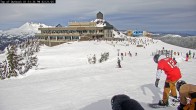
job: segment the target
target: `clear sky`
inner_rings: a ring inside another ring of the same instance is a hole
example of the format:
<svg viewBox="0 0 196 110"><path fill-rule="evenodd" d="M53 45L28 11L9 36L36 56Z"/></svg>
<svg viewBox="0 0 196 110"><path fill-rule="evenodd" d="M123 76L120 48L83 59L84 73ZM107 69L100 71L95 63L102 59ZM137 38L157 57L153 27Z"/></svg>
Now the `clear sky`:
<svg viewBox="0 0 196 110"><path fill-rule="evenodd" d="M15 28L20 26L27 22L31 22L42 23L49 25L56 26L58 23L66 27L68 22L77 21L90 21L95 19L96 15L100 10L104 15L104 19L106 20L120 30L132 29L152 31L196 31L196 0L56 0L56 4L0 4L0 30L6 30L11 28Z"/></svg>

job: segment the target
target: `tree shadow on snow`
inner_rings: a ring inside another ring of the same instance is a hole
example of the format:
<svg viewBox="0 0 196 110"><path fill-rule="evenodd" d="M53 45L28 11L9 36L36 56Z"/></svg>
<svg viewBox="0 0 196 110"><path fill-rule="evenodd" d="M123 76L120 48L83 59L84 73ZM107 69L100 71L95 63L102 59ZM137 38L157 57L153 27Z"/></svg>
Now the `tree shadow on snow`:
<svg viewBox="0 0 196 110"><path fill-rule="evenodd" d="M102 99L104 100L100 100L89 105L88 105L85 107L79 110L112 110L111 106L111 102L110 99Z"/></svg>
<svg viewBox="0 0 196 110"><path fill-rule="evenodd" d="M158 86L158 88L154 86L156 85L152 84L147 84L142 86L141 87L141 88L143 92L144 95L148 95L150 94L146 94L145 88L146 90L146 88L150 90L154 96L152 96L152 100L153 98L152 102L154 103L158 102L161 98L162 100L162 95L159 95L163 93L162 92L160 88Z"/></svg>

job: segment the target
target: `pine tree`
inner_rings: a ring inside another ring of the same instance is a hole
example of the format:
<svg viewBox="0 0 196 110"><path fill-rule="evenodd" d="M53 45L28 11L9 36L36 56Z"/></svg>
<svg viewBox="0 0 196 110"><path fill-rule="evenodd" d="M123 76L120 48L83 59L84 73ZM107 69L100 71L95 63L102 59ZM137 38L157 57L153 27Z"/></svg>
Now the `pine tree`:
<svg viewBox="0 0 196 110"><path fill-rule="evenodd" d="M12 76L17 76L17 71L16 73L17 68L17 64L18 62L17 61L16 48L14 45L7 48L7 50L8 54L7 52L7 58L9 67L9 71L8 78L10 78Z"/></svg>
<svg viewBox="0 0 196 110"><path fill-rule="evenodd" d="M7 66L7 61L6 60L1 63L1 68L0 66L1 70L1 79L5 79L8 75L9 73L8 64Z"/></svg>
<svg viewBox="0 0 196 110"><path fill-rule="evenodd" d="M0 79L3 79L3 65L0 61Z"/></svg>
<svg viewBox="0 0 196 110"><path fill-rule="evenodd" d="M28 40L25 42L20 44L19 46L15 45L9 45L7 48L6 54L7 56L5 61L1 63L0 64L0 79L10 78L10 77L14 76L18 76L20 74L24 74L30 69L34 66L37 66L38 59L37 56L34 55L34 53L39 51L39 44L38 40Z"/></svg>

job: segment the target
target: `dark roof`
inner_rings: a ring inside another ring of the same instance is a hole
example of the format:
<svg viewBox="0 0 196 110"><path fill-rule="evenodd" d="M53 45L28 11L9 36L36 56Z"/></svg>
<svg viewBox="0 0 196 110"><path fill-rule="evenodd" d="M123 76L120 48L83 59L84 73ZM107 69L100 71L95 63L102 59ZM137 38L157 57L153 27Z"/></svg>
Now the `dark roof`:
<svg viewBox="0 0 196 110"><path fill-rule="evenodd" d="M64 27L60 24L59 24L55 27Z"/></svg>
<svg viewBox="0 0 196 110"><path fill-rule="evenodd" d="M105 20L106 26L103 27L106 29L113 29L114 28L113 25L112 25L106 21Z"/></svg>

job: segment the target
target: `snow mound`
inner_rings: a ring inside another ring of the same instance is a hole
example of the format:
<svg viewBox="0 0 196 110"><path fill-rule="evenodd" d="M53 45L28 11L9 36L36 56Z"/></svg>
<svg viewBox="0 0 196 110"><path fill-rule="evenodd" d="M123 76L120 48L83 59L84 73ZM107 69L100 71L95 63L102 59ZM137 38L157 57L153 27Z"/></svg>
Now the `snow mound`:
<svg viewBox="0 0 196 110"><path fill-rule="evenodd" d="M95 22L97 27L105 27L106 25L106 21L102 19L96 19L93 21L90 22Z"/></svg>
<svg viewBox="0 0 196 110"><path fill-rule="evenodd" d="M126 38L128 37L124 34L122 32L113 30L114 38Z"/></svg>

